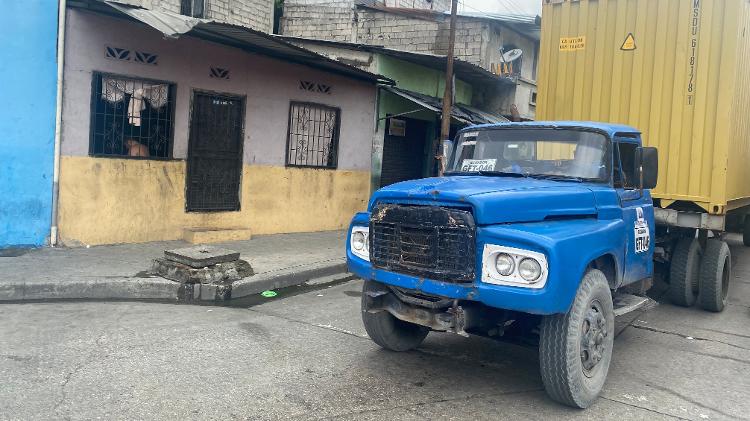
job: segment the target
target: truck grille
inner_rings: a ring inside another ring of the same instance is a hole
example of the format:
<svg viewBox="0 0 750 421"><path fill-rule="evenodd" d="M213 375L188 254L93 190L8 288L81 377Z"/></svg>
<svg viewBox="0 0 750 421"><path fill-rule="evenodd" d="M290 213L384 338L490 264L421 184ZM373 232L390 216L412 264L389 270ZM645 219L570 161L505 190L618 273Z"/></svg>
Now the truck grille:
<svg viewBox="0 0 750 421"><path fill-rule="evenodd" d="M374 267L448 282L472 282L475 277L475 226L472 214L468 211L434 206L410 206L390 204L376 205L371 214L370 225L371 241L370 260Z"/></svg>

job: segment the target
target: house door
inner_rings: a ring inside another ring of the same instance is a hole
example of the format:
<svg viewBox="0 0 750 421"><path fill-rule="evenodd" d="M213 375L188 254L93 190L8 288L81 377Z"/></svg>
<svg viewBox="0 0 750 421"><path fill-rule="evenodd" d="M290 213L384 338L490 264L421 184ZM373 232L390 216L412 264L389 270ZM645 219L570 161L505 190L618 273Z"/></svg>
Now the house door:
<svg viewBox="0 0 750 421"><path fill-rule="evenodd" d="M241 176L244 109L244 98L210 93L195 92L193 99L188 152L186 198L186 211L235 211L240 209L239 189Z"/></svg>
<svg viewBox="0 0 750 421"><path fill-rule="evenodd" d="M429 123L421 120L405 118L389 118L384 141L381 175L381 187L402 181L423 178L424 164L426 152L426 142Z"/></svg>

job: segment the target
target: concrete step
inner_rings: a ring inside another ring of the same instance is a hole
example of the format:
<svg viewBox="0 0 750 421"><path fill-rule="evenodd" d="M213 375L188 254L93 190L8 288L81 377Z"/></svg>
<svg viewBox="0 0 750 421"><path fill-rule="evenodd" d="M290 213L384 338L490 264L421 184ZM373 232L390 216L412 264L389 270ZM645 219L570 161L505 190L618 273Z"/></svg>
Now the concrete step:
<svg viewBox="0 0 750 421"><path fill-rule="evenodd" d="M188 242L195 244L208 243L214 243L234 241L249 240L252 236L251 230L248 228L183 228L183 239Z"/></svg>

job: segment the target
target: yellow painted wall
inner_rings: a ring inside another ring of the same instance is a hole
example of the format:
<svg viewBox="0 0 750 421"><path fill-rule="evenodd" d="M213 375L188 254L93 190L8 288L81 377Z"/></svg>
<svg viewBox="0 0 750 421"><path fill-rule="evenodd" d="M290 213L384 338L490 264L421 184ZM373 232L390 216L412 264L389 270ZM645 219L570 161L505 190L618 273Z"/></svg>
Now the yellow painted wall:
<svg viewBox="0 0 750 421"><path fill-rule="evenodd" d="M185 227L226 228L250 228L254 235L262 234L334 230L346 227L354 213L365 209L369 195L370 173L366 171L341 171L289 168L273 166L244 165L241 186L241 210L236 212L185 213L185 162L64 156L61 160L59 219L60 236L64 244L107 244L180 239Z"/></svg>

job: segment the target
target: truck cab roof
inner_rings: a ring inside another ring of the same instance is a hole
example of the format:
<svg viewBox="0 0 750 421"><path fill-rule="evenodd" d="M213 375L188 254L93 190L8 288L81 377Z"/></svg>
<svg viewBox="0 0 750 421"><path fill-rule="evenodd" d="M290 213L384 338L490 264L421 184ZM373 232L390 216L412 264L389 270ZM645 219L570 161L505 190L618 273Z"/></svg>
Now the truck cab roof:
<svg viewBox="0 0 750 421"><path fill-rule="evenodd" d="M586 121L531 121L527 122L512 122L489 124L470 126L463 129L460 131L466 131L485 128L510 128L515 127L524 128L558 128L563 129L567 128L574 129L593 129L604 132L611 137L619 134L636 135L640 135L640 131L628 125Z"/></svg>

